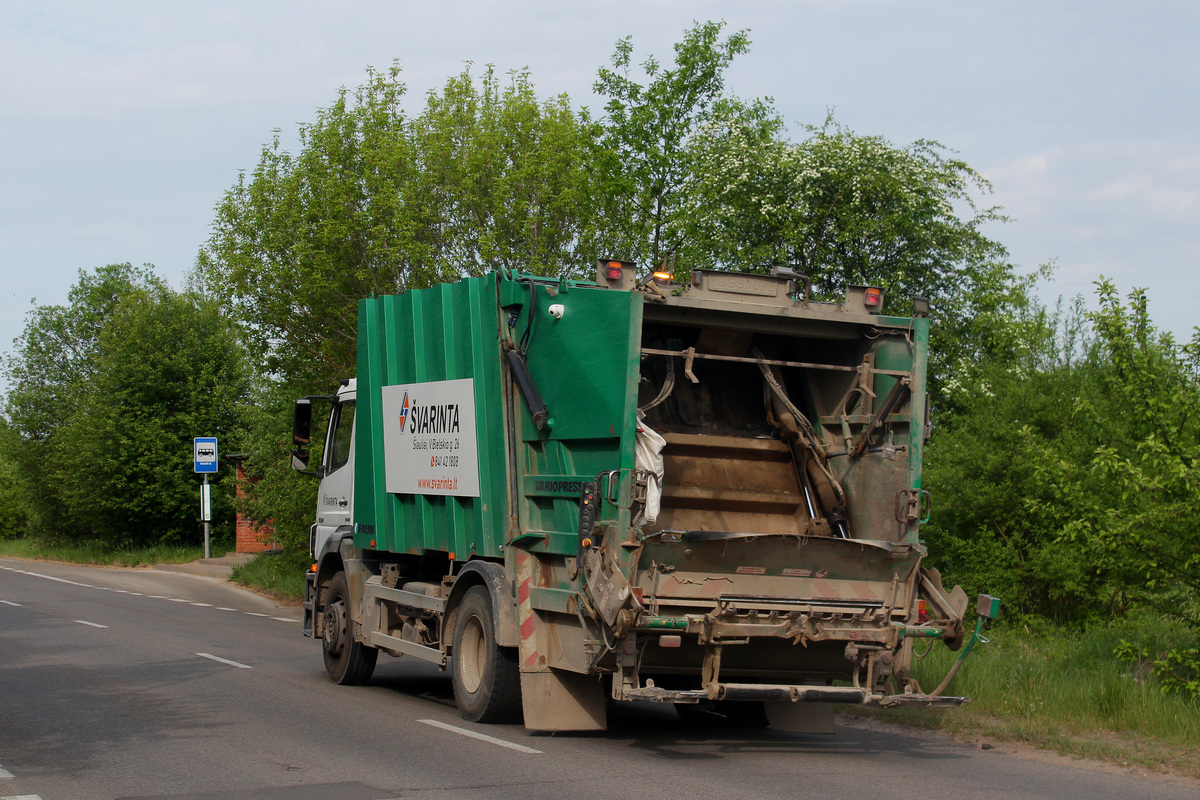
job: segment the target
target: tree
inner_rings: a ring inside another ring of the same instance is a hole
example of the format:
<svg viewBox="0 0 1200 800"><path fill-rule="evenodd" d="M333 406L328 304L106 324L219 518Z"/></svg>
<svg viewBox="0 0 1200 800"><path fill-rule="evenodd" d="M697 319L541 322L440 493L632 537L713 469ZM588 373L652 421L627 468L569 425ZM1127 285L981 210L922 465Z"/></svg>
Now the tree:
<svg viewBox="0 0 1200 800"><path fill-rule="evenodd" d="M25 329L16 342L15 353L5 355L4 368L10 387L4 410L18 439L11 448L11 457L25 477L29 504L33 513L32 529L44 535L63 530L63 509L51 471L61 429L68 423L81 403L100 360L100 333L122 298L134 293L162 291L165 287L149 269L114 263L89 272L80 271L78 282L70 288L66 306L38 305L29 313Z"/></svg>
<svg viewBox="0 0 1200 800"><path fill-rule="evenodd" d="M20 439L5 418L0 417L0 539L20 537L26 534L32 517L31 494L25 474L20 467L18 450Z"/></svg>
<svg viewBox="0 0 1200 800"><path fill-rule="evenodd" d="M991 191L988 182L961 160L948 157L943 146L925 139L896 148L880 136L859 136L828 118L822 127L808 127L809 137L796 145L777 139L782 127L776 118L759 116L748 120L740 114L709 123L695 138L688 154L691 168L686 186L687 213L679 216L678 228L690 261L746 269L774 265L795 267L811 278L817 295L836 296L848 282L879 285L908 297L920 294L934 298L954 298L963 277L1005 257L1003 247L979 233L980 224L1001 218L996 208L979 209L975 196ZM965 221L956 214L956 205L971 214Z"/></svg>
<svg viewBox="0 0 1200 800"><path fill-rule="evenodd" d="M394 293L503 267L551 274L567 269L574 244L583 234L589 217L580 187L585 175L583 132L564 97L539 103L526 72L512 73L505 87L490 67L478 81L466 70L429 95L423 115L407 118L401 105L406 90L395 67L385 74L369 70L367 83L352 92L343 89L334 104L318 111L316 121L299 127L300 151L296 156L283 149L279 137L265 149L250 178L243 174L219 205L210 240L199 254L198 275L248 329L252 345L270 373L309 389L325 388L354 370L357 300L379 293Z"/></svg>
<svg viewBox="0 0 1200 800"><path fill-rule="evenodd" d="M489 66L478 85L468 70L448 81L440 93L429 93L425 112L410 125L410 135L421 166L419 187L409 201L425 203L433 211L430 223L437 233L436 249L429 257L447 278L504 268L552 275L570 268L576 242L586 235L592 217L581 190L585 179L586 130L579 124L565 95L540 103L526 71L510 72L510 83L502 88L493 68Z"/></svg>
<svg viewBox="0 0 1200 800"><path fill-rule="evenodd" d="M1078 331L1087 325L1078 304L1067 314L1051 315L1037 305L1026 310L1023 318L1007 326L1008 332L1025 335L1009 354L993 354L984 361L961 365L942 386L940 401L948 410L941 414L926 455L923 485L933 496L932 522L921 530L934 560L949 579L1001 597L1014 615L1031 614L1069 622L1110 611L1118 601L1107 576L1096 572L1085 548L1060 541L1061 528L1086 498L1064 496L1060 481L1046 481L1046 470L1056 470L1061 479L1080 477L1101 433L1094 420L1079 417L1081 383L1089 383L1092 366L1079 363L1056 331Z"/></svg>
<svg viewBox="0 0 1200 800"><path fill-rule="evenodd" d="M1106 618L1140 607L1198 621L1200 590L1200 376L1196 369L1200 335L1183 348L1151 325L1143 291L1132 292L1126 307L1109 281L1100 281L1100 310L1086 314L1078 303L1071 315L1029 321L1022 354L1012 359L991 358L947 389L963 394L936 434L929 450L925 484L937 498L932 523L923 532L938 562L954 577L1010 598L1020 612L1066 621Z"/></svg>
<svg viewBox="0 0 1200 800"><path fill-rule="evenodd" d="M9 396L8 413L21 440L14 449L35 490L36 533L117 545L196 541L198 534L198 491L191 464L191 437L214 434L235 450L240 436L242 404L248 389L248 368L234 328L211 298L173 291L147 268L138 270L125 263L82 274L67 306L36 308L8 365L8 375L20 389ZM230 517L232 491L214 491L216 517Z"/></svg>
<svg viewBox="0 0 1200 800"><path fill-rule="evenodd" d="M965 162L951 156L937 142L922 140L898 148L879 136L859 136L828 118L822 126L809 126L807 139L795 144L783 138L783 124L769 108L725 104L693 137L687 150L688 176L681 189L681 210L669 227L679 246L680 271L701 267L762 271L774 266L792 268L809 278L814 298L839 300L848 284L866 284L885 288L888 308L906 314L915 296L930 300L933 321L934 385L939 385L959 363L979 360L990 348L1007 346L1008 337L995 335L1027 304L1031 279L1017 278L1003 246L980 233L983 223L1004 219L997 208L978 205L991 186Z"/></svg>
<svg viewBox="0 0 1200 800"><path fill-rule="evenodd" d="M1159 599L1176 598L1181 590L1188 599L1194 623L1200 621L1200 483L1200 328L1189 344L1177 346L1171 334L1157 331L1150 321L1145 290L1132 291L1126 308L1112 283L1102 279L1097 283L1101 308L1089 316L1096 330L1098 354L1109 366L1096 390L1101 401L1114 407L1125 424L1113 427L1113 435L1097 447L1089 465L1106 502L1099 518L1066 528L1062 538L1080 542L1094 552L1096 563L1120 576L1128 583Z"/></svg>
<svg viewBox="0 0 1200 800"><path fill-rule="evenodd" d="M129 264L114 264L101 267L90 273L80 270L78 282L69 290L67 306L36 306L30 311L25 329L16 342L16 354L5 356L4 369L11 386L7 399L7 410L14 427L26 438L38 441L48 440L71 414L98 366L100 355L100 334L121 299L132 293L158 293L166 290L165 284L148 268L136 268Z"/></svg>
<svg viewBox="0 0 1200 800"><path fill-rule="evenodd" d="M735 56L748 52L750 42L744 30L719 40L725 23L709 22L694 25L675 46L675 68L665 70L652 55L640 64L648 80L644 86L630 77L633 49L631 37L618 41L611 60L612 68L600 68L593 89L608 98L604 117L596 127L595 170L599 190L597 198L605 209L607 244L632 259L658 263L672 247L668 228L678 215L680 189L686 177L685 150L689 141L723 96L725 71Z"/></svg>

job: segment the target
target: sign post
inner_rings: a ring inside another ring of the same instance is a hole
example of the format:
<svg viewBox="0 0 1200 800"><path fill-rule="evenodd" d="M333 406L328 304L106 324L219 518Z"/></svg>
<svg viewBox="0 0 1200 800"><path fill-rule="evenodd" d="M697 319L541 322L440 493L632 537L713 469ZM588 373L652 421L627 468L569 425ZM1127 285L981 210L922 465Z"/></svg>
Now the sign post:
<svg viewBox="0 0 1200 800"><path fill-rule="evenodd" d="M197 437L193 439L194 449L194 472L204 475L201 490L201 514L204 524L204 556L207 560L210 556L211 493L207 475L217 473L217 458L218 446L216 437Z"/></svg>

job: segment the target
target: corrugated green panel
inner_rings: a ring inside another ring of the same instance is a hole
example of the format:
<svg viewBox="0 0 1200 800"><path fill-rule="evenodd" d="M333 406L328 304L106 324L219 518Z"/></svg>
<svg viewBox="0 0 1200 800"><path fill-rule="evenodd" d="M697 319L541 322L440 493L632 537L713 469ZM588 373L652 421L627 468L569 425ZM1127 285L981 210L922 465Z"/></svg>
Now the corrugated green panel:
<svg viewBox="0 0 1200 800"><path fill-rule="evenodd" d="M505 456L495 275L491 275L392 296L360 301L358 391L357 465L354 513L359 527L356 545L397 552L419 553L425 550L450 551L463 560L473 555L499 556L505 530ZM479 463L480 497L468 497L388 493L386 489L383 426L394 422L382 419L382 386L473 378Z"/></svg>

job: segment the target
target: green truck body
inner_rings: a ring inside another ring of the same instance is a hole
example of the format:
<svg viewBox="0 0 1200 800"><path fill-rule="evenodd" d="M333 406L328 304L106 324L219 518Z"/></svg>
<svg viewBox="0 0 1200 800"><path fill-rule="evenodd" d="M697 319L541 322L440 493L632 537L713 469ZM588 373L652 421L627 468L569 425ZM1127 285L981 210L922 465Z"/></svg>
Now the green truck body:
<svg viewBox="0 0 1200 800"><path fill-rule="evenodd" d="M923 693L909 674L913 641L935 637L960 648L968 600L961 590L945 591L936 572L923 569L921 462L926 430L927 319L882 315L883 293L872 287L853 287L841 303L813 303L801 276L696 271L685 284L663 276L639 278L630 263L601 262L595 283L503 272L360 302L357 378L331 398L334 409L321 467L322 485L305 608L305 634L321 639L330 678L344 684L368 680L378 652L422 658L452 670L456 699L465 718L480 721L522 718L534 730L603 729L607 699L676 703L683 715L703 709L743 719L748 712L782 729L831 731L833 704L955 704L964 699ZM298 403L296 468L306 468L311 397Z"/></svg>

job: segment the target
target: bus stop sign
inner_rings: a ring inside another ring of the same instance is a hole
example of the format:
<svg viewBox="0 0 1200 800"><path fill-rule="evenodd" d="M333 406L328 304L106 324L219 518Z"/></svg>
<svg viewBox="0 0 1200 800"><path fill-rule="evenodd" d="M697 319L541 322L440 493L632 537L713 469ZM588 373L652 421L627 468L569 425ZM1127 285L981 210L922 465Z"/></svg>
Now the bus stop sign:
<svg viewBox="0 0 1200 800"><path fill-rule="evenodd" d="M194 445L194 473L217 473L217 439L213 437L198 437L193 439Z"/></svg>

